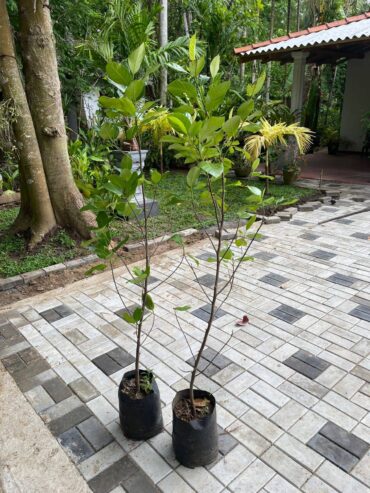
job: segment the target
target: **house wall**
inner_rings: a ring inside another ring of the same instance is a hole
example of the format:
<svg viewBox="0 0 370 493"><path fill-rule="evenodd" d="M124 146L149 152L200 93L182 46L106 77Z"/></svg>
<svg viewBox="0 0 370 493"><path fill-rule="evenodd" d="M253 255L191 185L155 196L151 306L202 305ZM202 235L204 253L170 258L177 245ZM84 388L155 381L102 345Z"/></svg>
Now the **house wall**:
<svg viewBox="0 0 370 493"><path fill-rule="evenodd" d="M341 137L351 141L351 145L342 150L357 151L361 151L365 135L364 131L361 124L361 120L364 114L370 111L370 52L368 52L363 59L352 59L348 61L346 80L341 121Z"/></svg>

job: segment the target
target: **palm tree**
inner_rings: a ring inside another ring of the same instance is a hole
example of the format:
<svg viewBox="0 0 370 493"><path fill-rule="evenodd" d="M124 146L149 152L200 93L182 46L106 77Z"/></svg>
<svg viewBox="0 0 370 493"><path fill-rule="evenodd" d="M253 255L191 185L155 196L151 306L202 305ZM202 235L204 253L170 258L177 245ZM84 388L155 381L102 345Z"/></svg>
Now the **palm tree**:
<svg viewBox="0 0 370 493"><path fill-rule="evenodd" d="M292 137L294 138L300 154L304 154L311 144L312 136L312 131L305 127L300 126L296 123L288 124L284 122L280 122L272 125L265 119L262 119L257 133L247 137L245 144L245 150L247 150L251 156L252 160L254 160L258 158L263 150L265 151L265 173L267 177L270 173L269 153L272 147L278 144L286 147L288 144L287 138ZM269 179L266 177L266 192L268 192L269 186Z"/></svg>

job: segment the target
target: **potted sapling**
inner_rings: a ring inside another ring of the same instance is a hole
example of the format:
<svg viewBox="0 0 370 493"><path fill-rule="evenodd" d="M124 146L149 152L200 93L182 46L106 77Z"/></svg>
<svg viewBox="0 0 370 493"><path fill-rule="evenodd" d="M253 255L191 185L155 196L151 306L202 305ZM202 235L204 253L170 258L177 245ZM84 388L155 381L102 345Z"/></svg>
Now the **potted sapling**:
<svg viewBox="0 0 370 493"><path fill-rule="evenodd" d="M127 137L137 142L139 157L139 167L134 170L132 156L128 153L123 156L119 170L115 173L110 174L100 187L94 190L85 208L91 210L96 214L97 226L94 230L94 237L88 243L90 249L107 262L94 267L88 272L100 271L110 265L115 287L124 307L121 317L133 328L132 332L136 345L134 369L124 373L118 390L120 423L125 437L137 440L147 439L162 431L163 423L159 391L152 372L141 365L141 347L154 322L155 308L150 286L151 260L153 253L150 247L151 233L146 188L149 184L153 192L163 176L156 170L152 170L148 177L144 172L142 142L144 130L157 117L161 117L161 111L157 114L154 104L145 100L146 78L138 78L145 49L143 44L130 54L126 63L109 62L106 69L110 79L119 90L118 97L100 97L100 104L106 115L103 134L113 139L122 129ZM138 299L135 306L130 307L121 292L112 263L115 256L119 256L126 268L129 278L128 282ZM131 267L127 263L122 249L133 237L142 244L144 255L144 265ZM138 190L140 197L138 201Z"/></svg>
<svg viewBox="0 0 370 493"><path fill-rule="evenodd" d="M243 154L243 149L237 137L246 123L254 105L245 102L238 108L224 110L227 96L230 88L230 81L224 81L219 71L220 59L217 55L210 64L210 79L201 75L205 62L204 57L198 58L196 54L196 38L192 36L189 46L189 64L186 69L188 73L187 78L175 80L169 84L168 90L173 99L173 109L169 117L174 133L162 138L176 154L176 158L184 159L191 167L186 178L191 197L191 206L195 216L201 225L204 217L212 216L217 225L219 233L215 239L204 229L213 246L214 252L207 265L214 267L214 283L208 297L210 305L209 316L198 351L194 358L189 387L178 392L173 401L173 431L172 438L175 455L179 462L186 467L204 466L213 462L218 456L218 436L216 412L216 401L213 395L205 389L198 389L196 383L202 357L211 333L216 314L229 294L237 269L250 258L247 254L255 236L250 237L250 231L256 219L255 211L262 206L264 201L263 191L256 187L245 185L235 180L228 180L227 175L232 166L236 155ZM224 242L222 233L225 225L225 215L227 210L229 189L236 186L240 188L245 197L245 206L240 213L240 224L244 219L243 229L237 228L234 237L230 240ZM190 306L177 306L175 310L176 318L181 326L181 319ZM184 255L197 280L196 269L198 261L193 257ZM231 269L231 275L225 284L221 283L226 263ZM255 160L251 166L252 175L256 176L259 161ZM182 198L174 196L174 202L181 202Z"/></svg>

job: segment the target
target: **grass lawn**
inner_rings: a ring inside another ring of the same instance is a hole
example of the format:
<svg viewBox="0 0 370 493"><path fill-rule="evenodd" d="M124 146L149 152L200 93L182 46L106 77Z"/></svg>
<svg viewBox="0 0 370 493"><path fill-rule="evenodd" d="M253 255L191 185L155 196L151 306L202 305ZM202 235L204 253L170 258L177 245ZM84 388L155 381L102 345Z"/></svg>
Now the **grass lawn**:
<svg viewBox="0 0 370 493"><path fill-rule="evenodd" d="M50 239L34 251L30 252L26 251L26 241L20 237L12 237L0 236L0 277L9 277L45 267L88 254L89 252L84 249L64 231L60 230ZM190 195L186 185L185 175L180 173L168 173L161 182L155 198L159 201L160 211L158 216L150 219L151 238L166 233L172 233L189 228L199 229L200 225L195 219L189 203L185 203L178 206L164 204L169 191L190 200ZM287 199L307 199L313 196L314 190L288 186L270 184L270 193L276 197L283 197ZM244 192L239 188L230 188L228 195L228 210L226 214L227 220L237 220L237 213L243 206ZM0 209L0 234L12 224L18 212L18 207L9 209ZM215 224L211 217L205 216L202 225L211 226ZM263 188L264 184L259 181L253 181L253 185ZM126 230L125 223L120 223L118 229ZM153 197L153 190L148 190L148 196ZM137 235L132 235L133 242L138 239Z"/></svg>

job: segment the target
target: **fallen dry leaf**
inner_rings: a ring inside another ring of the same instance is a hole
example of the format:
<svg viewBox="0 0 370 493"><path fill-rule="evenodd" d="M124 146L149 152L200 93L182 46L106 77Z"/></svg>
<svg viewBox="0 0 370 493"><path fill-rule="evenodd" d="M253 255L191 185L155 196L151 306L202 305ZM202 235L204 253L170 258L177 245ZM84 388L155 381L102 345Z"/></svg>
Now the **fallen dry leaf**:
<svg viewBox="0 0 370 493"><path fill-rule="evenodd" d="M244 315L242 319L236 322L236 325L239 326L243 326L247 324L248 324L249 320L248 316L246 315Z"/></svg>

